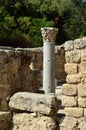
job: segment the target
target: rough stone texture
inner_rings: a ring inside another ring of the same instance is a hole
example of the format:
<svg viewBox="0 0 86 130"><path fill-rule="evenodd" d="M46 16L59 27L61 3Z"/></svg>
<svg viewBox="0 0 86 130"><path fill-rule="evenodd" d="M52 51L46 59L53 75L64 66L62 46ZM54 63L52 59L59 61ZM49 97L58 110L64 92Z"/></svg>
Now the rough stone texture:
<svg viewBox="0 0 86 130"><path fill-rule="evenodd" d="M70 107L77 106L77 99L73 97L67 96L62 96L62 105L66 107L68 106L68 107L72 106Z"/></svg>
<svg viewBox="0 0 86 130"><path fill-rule="evenodd" d="M65 110L65 114L70 117L77 117L75 118L83 117L84 113L83 108L75 107L74 108L72 107L68 108L70 107L67 108L66 106Z"/></svg>
<svg viewBox="0 0 86 130"><path fill-rule="evenodd" d="M76 39L74 42L74 48L77 49L82 49L86 47L86 37L85 37L81 39Z"/></svg>
<svg viewBox="0 0 86 130"><path fill-rule="evenodd" d="M63 85L62 94L63 94L67 96L72 96L77 94L77 86L76 88L75 84L65 84Z"/></svg>
<svg viewBox="0 0 86 130"><path fill-rule="evenodd" d="M54 120L50 117L45 116L41 115L43 116L39 115L39 116L34 113L30 114L24 113L20 113L22 114L15 114L13 117L13 122L14 126L12 130L56 130L56 125Z"/></svg>
<svg viewBox="0 0 86 130"><path fill-rule="evenodd" d="M86 96L86 83L82 83L84 84L79 84L77 85L78 91L78 95L84 97Z"/></svg>
<svg viewBox="0 0 86 130"><path fill-rule="evenodd" d="M10 98L10 100L9 104L10 108L14 110L30 112L35 112L40 113L46 115L55 115L58 109L57 100L55 96L56 95L50 94L39 94L31 93L23 92L19 92L21 93L17 93Z"/></svg>
<svg viewBox="0 0 86 130"><path fill-rule="evenodd" d="M65 51L70 51L74 49L74 41L70 40L71 41L66 41L65 44Z"/></svg>
<svg viewBox="0 0 86 130"><path fill-rule="evenodd" d="M72 75L67 75L66 79L67 83L73 84L80 83L81 82L82 74L72 74L74 75L70 74Z"/></svg>
<svg viewBox="0 0 86 130"><path fill-rule="evenodd" d="M78 103L79 107L83 107L86 108L86 98L79 97L78 99Z"/></svg>
<svg viewBox="0 0 86 130"><path fill-rule="evenodd" d="M78 71L78 65L75 63L69 63L65 64L65 72L69 74L76 74Z"/></svg>
<svg viewBox="0 0 86 130"><path fill-rule="evenodd" d="M86 130L86 117L82 117L84 118L79 118L78 121L78 129L82 130Z"/></svg>
<svg viewBox="0 0 86 130"><path fill-rule="evenodd" d="M72 117L65 117L60 123L61 130L74 130L75 126L76 128L77 122L78 122L76 118Z"/></svg>
<svg viewBox="0 0 86 130"><path fill-rule="evenodd" d="M9 112L1 112L0 110L0 130L10 130L11 126L11 113Z"/></svg>
<svg viewBox="0 0 86 130"><path fill-rule="evenodd" d="M84 110L84 115L86 118L86 107Z"/></svg>
<svg viewBox="0 0 86 130"><path fill-rule="evenodd" d="M69 63L79 63L81 58L81 54L80 50L76 50L72 51L69 51L65 53L66 55L65 54L66 60L66 62Z"/></svg>

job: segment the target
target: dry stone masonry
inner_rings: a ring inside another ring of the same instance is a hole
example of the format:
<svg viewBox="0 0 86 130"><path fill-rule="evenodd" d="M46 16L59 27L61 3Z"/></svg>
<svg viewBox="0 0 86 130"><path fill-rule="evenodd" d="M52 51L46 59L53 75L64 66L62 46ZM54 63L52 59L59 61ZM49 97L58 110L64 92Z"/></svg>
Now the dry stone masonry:
<svg viewBox="0 0 86 130"><path fill-rule="evenodd" d="M74 41L67 41L65 44L65 56L66 62L65 67L65 71L67 74L66 81L67 83L63 85L63 89L62 92L63 96L62 101L63 106L65 106L65 113L66 117L65 117L60 125L61 128L59 129L64 130L86 130L86 112L85 114L86 108L86 37L81 39L77 39Z"/></svg>
<svg viewBox="0 0 86 130"><path fill-rule="evenodd" d="M14 125L14 126L13 130L42 130L42 129L47 130L55 130L57 129L56 120L56 115L58 108L57 100L55 96L56 95L44 94L39 94L23 92L19 92L21 93L17 93L12 97L11 98L9 104L10 107L13 112L13 118L12 122Z"/></svg>
<svg viewBox="0 0 86 130"><path fill-rule="evenodd" d="M39 88L42 84L42 80L43 62L42 63L43 57L43 48L30 48L25 49L21 48L0 47L0 130L55 130L86 130L86 37L83 38L74 40L75 41L68 41L64 44L60 46L56 46L55 49L55 78L57 81L57 85L59 82L63 83L62 92L62 104L65 108L65 117L63 118L59 121L59 125L60 129L58 128L57 119L58 105L59 105L56 97L58 97L57 95L47 94L37 94L37 92Z"/></svg>

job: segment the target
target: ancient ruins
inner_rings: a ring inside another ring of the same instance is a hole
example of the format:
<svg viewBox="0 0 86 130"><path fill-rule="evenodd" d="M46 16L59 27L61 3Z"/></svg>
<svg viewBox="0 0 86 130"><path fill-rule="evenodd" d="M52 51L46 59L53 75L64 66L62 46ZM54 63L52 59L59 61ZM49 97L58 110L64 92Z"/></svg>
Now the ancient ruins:
<svg viewBox="0 0 86 130"><path fill-rule="evenodd" d="M63 44L64 45L59 46L55 46L55 93L48 93L46 92L45 94L41 93L43 74L43 49L42 47L38 48L18 48L4 47L0 47L0 130L86 130L86 37L83 38L69 41L68 41ZM59 118L60 114L58 113L60 109L59 105L62 101L62 106L64 109L64 116L63 116ZM59 102L58 91L59 84L61 86L62 94L61 96L62 98L61 102Z"/></svg>

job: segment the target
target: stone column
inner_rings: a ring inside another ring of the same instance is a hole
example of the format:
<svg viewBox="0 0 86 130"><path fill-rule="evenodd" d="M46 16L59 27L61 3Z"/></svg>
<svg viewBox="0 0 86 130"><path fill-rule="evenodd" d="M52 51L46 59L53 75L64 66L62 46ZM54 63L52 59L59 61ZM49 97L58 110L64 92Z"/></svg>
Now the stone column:
<svg viewBox="0 0 86 130"><path fill-rule="evenodd" d="M56 34L58 30L57 28L47 27L43 28L41 28L43 40L44 45L43 50L43 54L44 52L43 57L43 89L45 93L54 93L55 91L55 44Z"/></svg>

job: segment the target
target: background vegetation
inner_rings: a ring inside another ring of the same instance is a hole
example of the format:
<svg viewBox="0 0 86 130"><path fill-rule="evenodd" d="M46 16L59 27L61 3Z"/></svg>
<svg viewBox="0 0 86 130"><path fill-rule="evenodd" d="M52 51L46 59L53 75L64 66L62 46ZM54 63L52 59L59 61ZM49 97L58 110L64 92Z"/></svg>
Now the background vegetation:
<svg viewBox="0 0 86 130"><path fill-rule="evenodd" d="M82 0L0 0L0 45L4 46L23 47L35 47L42 46L41 27L49 27L47 26L57 27L59 30L56 41L56 44L61 44L70 39L74 39L85 36L86 34L86 3L83 3Z"/></svg>

